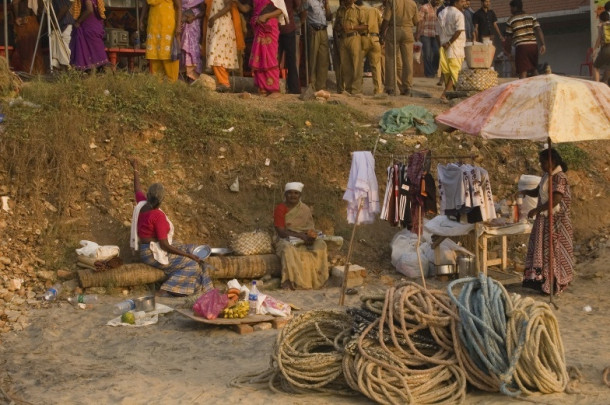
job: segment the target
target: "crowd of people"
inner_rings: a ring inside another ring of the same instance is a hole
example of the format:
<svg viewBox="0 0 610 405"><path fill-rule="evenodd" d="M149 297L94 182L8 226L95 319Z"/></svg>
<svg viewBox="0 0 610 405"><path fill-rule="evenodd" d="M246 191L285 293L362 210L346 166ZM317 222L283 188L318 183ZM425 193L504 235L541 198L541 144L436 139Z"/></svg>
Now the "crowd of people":
<svg viewBox="0 0 610 405"><path fill-rule="evenodd" d="M140 26L146 33L146 55L152 72L174 81L181 75L188 82L196 81L201 73L208 72L215 76L218 92L231 91L230 72L244 73L244 57L249 56L247 63L260 94L273 97L280 92L281 68L283 64L287 93L300 94L303 86L311 86L315 91L326 90L329 69L335 70L337 91L355 95L361 94L365 66L370 70L375 94L410 95L412 91L414 43L421 43L425 77L440 77L438 85L444 85L443 101L456 84L464 62L466 42L493 42L495 36L503 44L505 55L514 55L516 74L521 78L537 74L539 56L547 52L544 36L536 17L524 11L522 0L510 0L511 14L503 34L489 0L482 0L478 10L472 9L470 0L426 0L422 5L410 0L385 0L377 7L363 4L362 0L341 0L339 8L332 14L328 0L145 0L140 17ZM51 0L60 27L50 35L54 69L72 68L89 71L109 64L104 45L104 0ZM16 40L17 69L42 73L44 66L39 50L34 52L39 25L36 16L42 13L37 1L13 0L12 9ZM595 49L594 78L600 81L600 70L607 81L610 63L610 1L599 18L599 34ZM251 47L246 51L247 38L252 38ZM332 25L332 39L329 35L328 25Z"/></svg>

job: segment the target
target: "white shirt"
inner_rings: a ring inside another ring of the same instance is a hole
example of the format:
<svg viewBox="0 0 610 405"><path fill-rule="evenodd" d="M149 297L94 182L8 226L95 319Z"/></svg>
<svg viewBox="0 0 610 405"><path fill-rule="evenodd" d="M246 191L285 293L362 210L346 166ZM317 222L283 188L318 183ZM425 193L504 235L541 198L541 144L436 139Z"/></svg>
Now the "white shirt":
<svg viewBox="0 0 610 405"><path fill-rule="evenodd" d="M442 10L438 17L439 31L441 46L452 38L456 31L461 31L459 36L446 50L447 58L464 58L465 56L464 49L466 40L465 29L465 19L463 13L453 6L449 6Z"/></svg>

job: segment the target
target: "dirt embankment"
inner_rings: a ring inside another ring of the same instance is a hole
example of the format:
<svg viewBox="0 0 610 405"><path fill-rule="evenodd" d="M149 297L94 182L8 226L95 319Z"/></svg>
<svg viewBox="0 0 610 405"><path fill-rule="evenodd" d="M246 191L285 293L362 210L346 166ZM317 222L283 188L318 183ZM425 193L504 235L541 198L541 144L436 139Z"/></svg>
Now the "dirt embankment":
<svg viewBox="0 0 610 405"><path fill-rule="evenodd" d="M227 246L233 234L258 228L272 231L272 208L281 200L283 183L296 180L305 182L304 200L313 206L319 228L349 238L352 228L345 221L345 205L341 198L348 178L352 150L376 150L376 169L382 195L385 185L386 167L395 159L403 159L418 148L430 148L436 155L476 155L475 162L490 172L495 198L506 198L513 192L520 173L539 174L536 151L541 146L526 142L489 142L465 134L437 132L427 137L408 130L401 135L380 135L387 143L377 143L379 117L388 109L409 104L419 104L436 113L448 108L437 101L440 90L431 79L419 79L415 84L419 94L433 97L356 98L333 94L328 102L301 102L296 96L285 95L275 100L231 94L212 94L180 84L170 87L142 77L99 77L85 79L80 82L28 83L22 95L41 107L5 105L7 120L2 132L3 144L0 159L0 196L8 196L9 211L0 210L0 333L27 326L26 307L40 305L37 296L57 278L65 280L67 288L76 288L74 250L82 239L121 246L123 260L132 261L128 246L128 232L133 204L132 174L127 158L137 156L141 163L141 178L144 188L154 182L163 182L169 194L164 208L177 226L177 238L182 241ZM574 196L573 212L577 254L582 261L590 257L607 238L610 214L607 209L610 179L610 142L579 144L566 159L575 168L568 172ZM375 274L391 271L389 242L397 230L382 221L358 228L352 262L364 265ZM239 178L239 193L228 189Z"/></svg>

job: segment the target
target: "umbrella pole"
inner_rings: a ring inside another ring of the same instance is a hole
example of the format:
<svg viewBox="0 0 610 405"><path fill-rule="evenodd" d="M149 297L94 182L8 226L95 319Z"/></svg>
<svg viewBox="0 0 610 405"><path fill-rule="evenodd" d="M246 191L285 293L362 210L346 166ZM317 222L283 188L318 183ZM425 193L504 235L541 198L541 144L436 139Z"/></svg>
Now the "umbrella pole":
<svg viewBox="0 0 610 405"><path fill-rule="evenodd" d="M549 136L548 141L548 159L549 163L548 168L549 179L548 181L549 187L548 210L549 232L549 267L550 289L550 299L549 303L553 305L558 310L558 306L553 302L554 288L554 245L553 240L554 236L553 219L553 194L552 171L553 173L551 148L552 146L551 139Z"/></svg>
<svg viewBox="0 0 610 405"><path fill-rule="evenodd" d="M359 215L361 211L363 203L362 197L359 201L358 208L355 221L350 240L346 262L344 268L344 273L343 277L340 297L339 302L339 306L344 306L344 301L347 284L347 279L349 274L350 262L352 250L353 243L358 222Z"/></svg>

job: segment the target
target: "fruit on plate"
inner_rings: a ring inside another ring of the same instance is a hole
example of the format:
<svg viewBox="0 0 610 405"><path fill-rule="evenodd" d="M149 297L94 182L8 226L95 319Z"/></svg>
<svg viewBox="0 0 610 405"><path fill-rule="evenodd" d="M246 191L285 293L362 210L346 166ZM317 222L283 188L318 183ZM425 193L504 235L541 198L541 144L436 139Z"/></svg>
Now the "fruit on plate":
<svg viewBox="0 0 610 405"><path fill-rule="evenodd" d="M249 305L248 301L238 301L234 306L225 308L222 312L222 317L226 318L231 319L245 318L248 314L249 310Z"/></svg>
<svg viewBox="0 0 610 405"><path fill-rule="evenodd" d="M131 325L135 324L135 316L133 312L129 311L124 313L123 313L121 317L121 322L124 323L131 324Z"/></svg>

